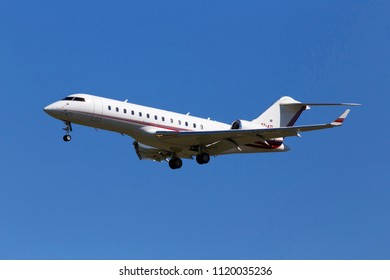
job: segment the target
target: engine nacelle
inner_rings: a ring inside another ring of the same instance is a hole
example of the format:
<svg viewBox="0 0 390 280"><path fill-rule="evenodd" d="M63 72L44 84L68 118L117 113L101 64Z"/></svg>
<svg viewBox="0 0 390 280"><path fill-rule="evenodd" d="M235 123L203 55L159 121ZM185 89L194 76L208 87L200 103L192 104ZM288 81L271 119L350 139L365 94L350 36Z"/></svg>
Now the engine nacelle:
<svg viewBox="0 0 390 280"><path fill-rule="evenodd" d="M244 120L237 120L233 122L231 126L231 129L258 129L259 127L259 125L254 123L250 121Z"/></svg>

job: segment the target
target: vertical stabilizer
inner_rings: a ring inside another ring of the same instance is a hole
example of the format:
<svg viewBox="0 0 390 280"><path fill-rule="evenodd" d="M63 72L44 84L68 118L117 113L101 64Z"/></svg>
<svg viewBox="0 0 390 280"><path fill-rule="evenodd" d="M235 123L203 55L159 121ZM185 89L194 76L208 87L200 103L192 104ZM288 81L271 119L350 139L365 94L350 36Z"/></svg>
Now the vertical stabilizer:
<svg viewBox="0 0 390 280"><path fill-rule="evenodd" d="M288 96L284 96L278 100L270 107L263 113L257 118L251 122L258 124L263 127L273 128L293 126L303 111L309 109L309 107L299 102Z"/></svg>

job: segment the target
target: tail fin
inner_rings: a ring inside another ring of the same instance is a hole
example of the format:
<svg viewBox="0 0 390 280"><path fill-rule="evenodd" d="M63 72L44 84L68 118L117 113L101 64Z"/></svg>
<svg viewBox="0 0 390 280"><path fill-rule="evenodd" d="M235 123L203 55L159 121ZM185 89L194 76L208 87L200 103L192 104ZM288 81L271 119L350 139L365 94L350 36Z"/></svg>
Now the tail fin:
<svg viewBox="0 0 390 280"><path fill-rule="evenodd" d="M307 105L299 102L288 96L284 96L278 100L270 107L263 113L258 117L251 122L258 124L263 127L274 128L293 126L304 110L311 109Z"/></svg>
<svg viewBox="0 0 390 280"><path fill-rule="evenodd" d="M361 104L353 103L304 103L297 101L290 97L284 96L278 100L270 107L263 113L257 118L252 121L254 123L259 125L263 127L274 128L294 126L295 123L301 115L303 111L310 109L309 105L310 106L358 106ZM346 113L341 116L340 119L335 121L334 124L337 125L341 124L343 120L349 112L347 109Z"/></svg>

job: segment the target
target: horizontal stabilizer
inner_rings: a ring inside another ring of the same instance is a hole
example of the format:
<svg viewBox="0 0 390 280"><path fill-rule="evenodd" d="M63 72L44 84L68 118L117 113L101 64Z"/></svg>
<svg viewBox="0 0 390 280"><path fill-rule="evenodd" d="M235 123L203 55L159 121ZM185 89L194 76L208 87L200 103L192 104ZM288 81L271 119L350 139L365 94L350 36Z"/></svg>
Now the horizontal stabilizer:
<svg viewBox="0 0 390 280"><path fill-rule="evenodd" d="M295 106L299 105L300 106L359 106L362 104L354 103L282 103L279 105L284 106L289 106L293 105Z"/></svg>

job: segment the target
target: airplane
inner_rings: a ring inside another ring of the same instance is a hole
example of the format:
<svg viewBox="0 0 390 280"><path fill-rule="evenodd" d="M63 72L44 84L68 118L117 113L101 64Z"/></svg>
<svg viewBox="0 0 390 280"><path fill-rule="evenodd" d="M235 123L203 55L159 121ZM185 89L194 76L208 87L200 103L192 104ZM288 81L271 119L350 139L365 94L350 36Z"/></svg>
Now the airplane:
<svg viewBox="0 0 390 280"><path fill-rule="evenodd" d="M115 132L134 138L133 146L139 159L150 159L158 162L167 161L171 169L180 169L183 164L182 159L191 159L195 158L198 164L207 164L210 160L210 156L214 156L241 153L282 152L291 150L288 146L284 144L284 137L299 136L301 132L340 127L351 109L347 109L339 117L332 122L325 124L306 125L294 126L303 111L310 109L310 106L356 106L361 104L351 103L302 103L288 96L281 97L263 113L251 121L239 119L234 121L230 124L193 116L188 113L183 114L135 104L124 101L120 101L88 94L80 93L70 95L45 107L44 111L49 115L64 122L66 134L62 137L65 142L71 141L72 124L77 124Z"/></svg>

